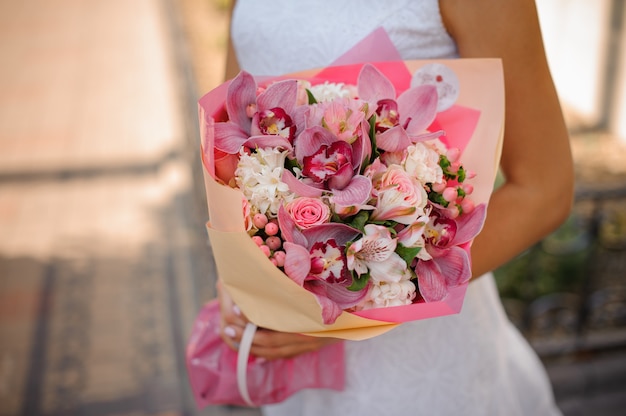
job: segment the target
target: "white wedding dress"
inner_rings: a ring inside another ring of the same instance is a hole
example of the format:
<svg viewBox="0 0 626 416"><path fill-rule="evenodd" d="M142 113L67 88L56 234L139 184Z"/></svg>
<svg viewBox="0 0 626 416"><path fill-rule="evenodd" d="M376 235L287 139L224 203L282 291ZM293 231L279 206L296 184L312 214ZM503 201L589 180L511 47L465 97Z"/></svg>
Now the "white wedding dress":
<svg viewBox="0 0 626 416"><path fill-rule="evenodd" d="M536 416L559 415L545 370L533 350L507 318L503 310L492 274L487 274L470 283L462 312L457 315L407 323L383 335L364 341L346 343L346 389L342 393L325 390L303 390L283 403L263 407L263 413L268 416L346 416L355 415L512 416L521 415ZM256 75L275 75L328 65L377 27L384 27L404 59L453 58L457 56L455 43L445 30L439 12L438 0L239 0L234 11L231 32L240 67Z"/></svg>

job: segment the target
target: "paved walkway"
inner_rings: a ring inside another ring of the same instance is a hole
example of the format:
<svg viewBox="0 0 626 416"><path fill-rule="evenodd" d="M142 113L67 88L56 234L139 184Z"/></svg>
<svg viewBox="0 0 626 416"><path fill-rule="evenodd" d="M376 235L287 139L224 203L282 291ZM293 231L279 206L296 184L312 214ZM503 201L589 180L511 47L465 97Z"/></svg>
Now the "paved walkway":
<svg viewBox="0 0 626 416"><path fill-rule="evenodd" d="M197 173L197 155L189 151L194 140L195 104L188 90L192 84L180 40L180 27L170 25L177 20L176 0L24 0L0 2L0 235L0 416L73 415L173 415L255 416L259 411L216 406L198 412L191 399L184 369L183 348L196 311L202 302L212 296L213 263L207 251L202 197L193 178ZM567 387L567 374L555 367L554 378ZM568 401L572 415L586 404ZM586 371L596 374L600 367L590 365Z"/></svg>
<svg viewBox="0 0 626 416"><path fill-rule="evenodd" d="M0 2L0 213L0 415L134 415L251 414L255 412L217 407L198 413L191 400L184 370L183 347L198 305L212 295L212 268L192 180L194 155L188 155L187 107L180 93L179 70L174 65L170 22L173 2L161 0L28 0Z"/></svg>

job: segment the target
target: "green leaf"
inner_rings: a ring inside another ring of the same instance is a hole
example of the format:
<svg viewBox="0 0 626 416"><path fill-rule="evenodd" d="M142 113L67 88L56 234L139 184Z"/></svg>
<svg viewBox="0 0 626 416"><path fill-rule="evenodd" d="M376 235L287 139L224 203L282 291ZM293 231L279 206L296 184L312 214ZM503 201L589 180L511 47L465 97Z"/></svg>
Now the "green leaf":
<svg viewBox="0 0 626 416"><path fill-rule="evenodd" d="M369 164L373 163L374 160L380 156L380 152L379 152L376 144L375 135L376 116L374 114L369 120L369 127L370 125L369 133L370 143L371 141L372 153L370 159Z"/></svg>
<svg viewBox="0 0 626 416"><path fill-rule="evenodd" d="M364 232L364 227L369 219L370 214L368 211L362 210L357 213L352 219L349 224L351 226L363 232Z"/></svg>
<svg viewBox="0 0 626 416"><path fill-rule="evenodd" d="M306 89L307 94L308 98L308 105L317 104L317 100L315 98L312 92L308 89Z"/></svg>
<svg viewBox="0 0 626 416"><path fill-rule="evenodd" d="M369 272L363 275L357 275L353 272L352 271L353 282L348 288L348 290L355 291L359 291L365 288L370 278L370 276Z"/></svg>
<svg viewBox="0 0 626 416"><path fill-rule="evenodd" d="M406 247L402 244L398 244L395 251L406 263L409 267L415 258L422 248L420 247Z"/></svg>

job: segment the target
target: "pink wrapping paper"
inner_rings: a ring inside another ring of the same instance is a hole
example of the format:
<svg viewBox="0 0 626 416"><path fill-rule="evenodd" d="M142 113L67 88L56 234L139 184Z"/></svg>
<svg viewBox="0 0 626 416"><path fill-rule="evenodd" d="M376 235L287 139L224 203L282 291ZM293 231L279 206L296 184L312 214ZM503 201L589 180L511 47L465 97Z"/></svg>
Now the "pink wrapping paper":
<svg viewBox="0 0 626 416"><path fill-rule="evenodd" d="M199 103L203 160L210 222L207 227L219 275L225 288L249 319L259 326L281 331L356 340L369 338L383 333L403 322L458 313L462 306L467 284L455 287L443 301L369 310L356 313L343 312L334 324L324 326L317 301L312 294L292 281L271 263L258 248L246 232L241 208L243 195L237 190L219 183L214 179L213 128L216 117L222 117L228 82L203 96ZM462 151L461 161L466 168L476 173L472 198L476 204L488 203L492 191L500 156L503 132L504 108L504 92L501 62L497 59L458 59L452 60L386 61L373 64L395 84L398 94L407 88L414 71L429 63L443 63L455 72L460 81L460 95L453 107L438 114L432 128L446 130L444 142L450 147L459 147ZM354 84L362 64L353 64L331 67L278 77L308 79L313 83L324 80ZM369 54L356 48L341 59L337 63L361 61ZM376 33L372 37L360 43L372 51L377 38L383 46L391 44L386 36ZM263 78L259 83L271 82L269 78Z"/></svg>

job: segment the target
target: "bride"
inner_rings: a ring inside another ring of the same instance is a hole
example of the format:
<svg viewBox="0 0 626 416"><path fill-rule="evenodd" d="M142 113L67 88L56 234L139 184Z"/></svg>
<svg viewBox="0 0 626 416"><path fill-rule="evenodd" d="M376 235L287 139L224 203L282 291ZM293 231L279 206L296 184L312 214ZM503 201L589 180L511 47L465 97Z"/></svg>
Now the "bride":
<svg viewBox="0 0 626 416"><path fill-rule="evenodd" d="M266 416L293 415L559 415L549 381L539 359L521 335L506 318L490 271L505 263L556 228L568 216L573 192L573 178L568 136L545 56L534 0L238 0L233 8L227 78L231 78L242 68L255 75L276 75L327 65L375 29L383 26L404 59L497 57L503 59L506 97L505 137L500 169L507 181L491 197L486 225L472 247L473 275L461 314L407 323L383 335L364 341L346 341L346 389L341 392L322 390L303 390L282 403L263 407ZM292 356L318 348L332 340L264 330L258 330L250 353L268 359ZM222 289L220 295L223 318L223 339L233 347L240 340L246 321Z"/></svg>

